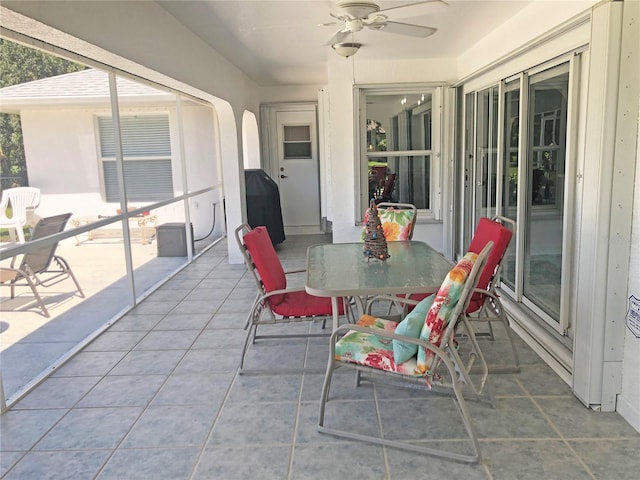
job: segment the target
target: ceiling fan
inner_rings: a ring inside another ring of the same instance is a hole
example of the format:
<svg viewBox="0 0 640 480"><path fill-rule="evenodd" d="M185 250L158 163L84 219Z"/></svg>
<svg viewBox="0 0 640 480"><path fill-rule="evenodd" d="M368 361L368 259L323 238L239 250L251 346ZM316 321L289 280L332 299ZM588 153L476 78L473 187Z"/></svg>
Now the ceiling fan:
<svg viewBox="0 0 640 480"><path fill-rule="evenodd" d="M433 0L417 1L381 10L379 6L372 0L337 0L336 5L337 13L329 12L338 21L322 24L322 26L341 25L340 29L329 39L326 45L331 45L336 52L344 56L354 55L362 44L354 43L345 43L349 36L366 28L385 32L424 38L434 34L437 29L431 27L398 22L394 19L401 19L434 13L448 7L447 3L441 0Z"/></svg>

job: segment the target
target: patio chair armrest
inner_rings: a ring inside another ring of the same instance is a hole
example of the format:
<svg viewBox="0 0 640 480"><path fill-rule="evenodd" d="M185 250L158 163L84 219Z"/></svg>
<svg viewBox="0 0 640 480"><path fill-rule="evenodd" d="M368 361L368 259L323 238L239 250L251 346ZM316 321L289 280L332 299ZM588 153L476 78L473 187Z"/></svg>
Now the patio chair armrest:
<svg viewBox="0 0 640 480"><path fill-rule="evenodd" d="M9 267L0 267L0 283L2 283L15 280L19 275L22 276L23 272L18 269Z"/></svg>
<svg viewBox="0 0 640 480"><path fill-rule="evenodd" d="M453 380L456 374L456 369L451 358L442 348L422 339L397 334L390 331L358 325L349 324L339 326L332 334L330 340L330 352L331 358L335 358L335 346L340 337L341 337L351 330L374 335L380 338L391 340L398 340L417 345L433 352L437 358L442 360L446 365Z"/></svg>
<svg viewBox="0 0 640 480"><path fill-rule="evenodd" d="M475 288L471 294L479 294L486 298L492 299L492 307L496 315L503 315L504 311L503 307L498 295L494 292L479 288Z"/></svg>
<svg viewBox="0 0 640 480"><path fill-rule="evenodd" d="M385 300L394 301L401 304L412 305L416 305L420 303L422 299L417 300L406 296L405 297L398 295L390 295L384 294L382 295L378 295L372 298L373 301L378 299ZM436 293L436 291L431 292L420 292L420 294L430 295ZM412 295L411 293L406 295Z"/></svg>
<svg viewBox="0 0 640 480"><path fill-rule="evenodd" d="M270 297L283 294L292 293L300 291L304 291L304 287L293 287L289 288L276 290L262 294L259 293L256 297L244 328L246 330L249 326L255 313L259 306L264 304ZM273 315L272 311L270 315Z"/></svg>
<svg viewBox="0 0 640 480"><path fill-rule="evenodd" d="M285 270L285 275L293 274L298 273L303 273L307 271L306 268L300 268L302 269Z"/></svg>
<svg viewBox="0 0 640 480"><path fill-rule="evenodd" d="M495 292L480 288L474 288L472 294L480 294L484 296L489 297L497 301L499 300L499 296Z"/></svg>
<svg viewBox="0 0 640 480"><path fill-rule="evenodd" d="M389 314L391 313L391 309L394 305L399 315L404 316L407 312L407 305L417 306L422 300L413 299L407 296L395 295L381 294L373 297L367 300L367 306L366 304L365 312L369 313L373 304L379 301L390 301ZM436 292L424 292L424 294L428 294L430 295Z"/></svg>
<svg viewBox="0 0 640 480"><path fill-rule="evenodd" d="M259 302L265 301L266 300L270 297L275 295L279 295L301 291L304 291L304 287L290 287L292 288L281 289L272 291L259 296L258 301Z"/></svg>
<svg viewBox="0 0 640 480"><path fill-rule="evenodd" d="M26 271L18 268L5 266L0 268L0 284L7 286L28 286L35 292L37 279L32 279L33 273L28 269L28 265Z"/></svg>

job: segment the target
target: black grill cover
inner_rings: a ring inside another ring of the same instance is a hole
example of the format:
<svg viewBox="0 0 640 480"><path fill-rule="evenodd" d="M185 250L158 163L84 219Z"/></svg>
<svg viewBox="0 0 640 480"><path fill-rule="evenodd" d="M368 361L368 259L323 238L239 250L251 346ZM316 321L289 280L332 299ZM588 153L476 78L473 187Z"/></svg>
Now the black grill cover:
<svg viewBox="0 0 640 480"><path fill-rule="evenodd" d="M247 206L247 218L249 225L253 228L260 226L266 227L273 245L277 245L285 240L284 228L283 224L279 191L278 184L261 169L246 169L245 174L246 202Z"/></svg>

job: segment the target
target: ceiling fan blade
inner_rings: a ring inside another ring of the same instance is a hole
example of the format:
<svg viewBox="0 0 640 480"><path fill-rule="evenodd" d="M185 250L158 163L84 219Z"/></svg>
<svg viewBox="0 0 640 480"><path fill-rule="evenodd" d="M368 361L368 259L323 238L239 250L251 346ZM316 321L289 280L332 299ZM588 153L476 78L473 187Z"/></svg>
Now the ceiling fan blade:
<svg viewBox="0 0 640 480"><path fill-rule="evenodd" d="M446 9L449 5L445 2L441 0L425 0L390 8L376 12L370 15L374 16L382 14L389 20L394 21L392 20L404 19L437 13Z"/></svg>
<svg viewBox="0 0 640 480"><path fill-rule="evenodd" d="M373 26L373 29L385 32L405 35L424 38L434 34L437 30L436 28L395 22L390 22L388 21L379 27Z"/></svg>
<svg viewBox="0 0 640 480"><path fill-rule="evenodd" d="M336 32L325 44L326 46L330 46L337 43L341 43L345 41L348 38L349 34L342 31L342 29Z"/></svg>

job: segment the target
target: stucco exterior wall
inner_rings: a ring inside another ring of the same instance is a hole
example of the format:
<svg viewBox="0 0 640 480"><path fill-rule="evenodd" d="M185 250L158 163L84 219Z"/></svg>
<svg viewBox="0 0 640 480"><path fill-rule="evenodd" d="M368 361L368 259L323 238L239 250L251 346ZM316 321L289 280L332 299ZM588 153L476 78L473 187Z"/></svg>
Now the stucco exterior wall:
<svg viewBox="0 0 640 480"><path fill-rule="evenodd" d="M41 189L41 201L36 213L41 216L49 216L69 211L76 217L93 217L114 215L120 204L105 201L101 178L102 173L95 119L97 115L112 115L109 108L71 108L57 107L23 110L21 114L25 149L28 166L30 185ZM214 185L221 186L218 152L216 146L216 128L213 108L205 106L187 106L183 108L184 158L182 154L176 109L157 107L155 111L169 114L171 136L174 194L179 195L184 193L182 174L182 161L187 162L187 189L191 192ZM217 214L221 213L222 188L193 199L190 205L191 220L194 225L194 233L197 238L208 233L211 224L213 203L217 203ZM184 209L180 206L169 205L156 210L160 223L184 221ZM137 113L141 110L122 108L121 115ZM219 220L215 226L218 234L223 228ZM147 106L145 112L154 110Z"/></svg>
<svg viewBox="0 0 640 480"><path fill-rule="evenodd" d="M218 131L217 116L212 108L204 106L182 106L184 144L185 154L184 160L187 172L187 186L189 193L215 185L220 188L191 199L189 204L190 210L190 220L194 227L194 238L204 237L210 230L213 220L212 208L215 208L215 228L212 232L217 236L224 232L223 210L222 206L224 194L222 183L221 161L218 148Z"/></svg>
<svg viewBox="0 0 640 480"><path fill-rule="evenodd" d="M30 186L41 188L41 200L37 212L41 216L54 215L68 211L69 204L74 205L72 213L76 216L107 214L102 203L96 133L94 126L94 110L56 108L43 110L25 110L21 115Z"/></svg>

